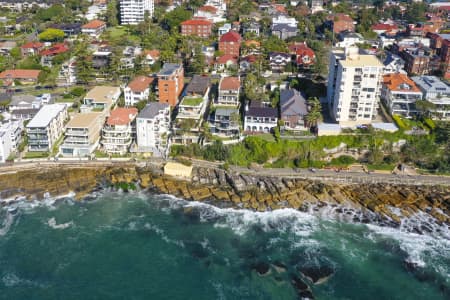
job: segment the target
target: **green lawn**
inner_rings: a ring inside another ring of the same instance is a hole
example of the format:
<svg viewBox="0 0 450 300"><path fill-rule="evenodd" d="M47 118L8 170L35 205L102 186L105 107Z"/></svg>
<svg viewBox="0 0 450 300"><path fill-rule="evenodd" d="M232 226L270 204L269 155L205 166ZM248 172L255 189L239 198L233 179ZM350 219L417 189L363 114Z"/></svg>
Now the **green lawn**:
<svg viewBox="0 0 450 300"><path fill-rule="evenodd" d="M115 26L117 27L112 27L107 30L111 37L113 38L117 38L122 36L126 34L127 31L125 27L119 26Z"/></svg>
<svg viewBox="0 0 450 300"><path fill-rule="evenodd" d="M199 97L185 97L182 102L181 105L192 106L196 106L200 105L203 101L203 98Z"/></svg>
<svg viewBox="0 0 450 300"><path fill-rule="evenodd" d="M382 170L391 171L395 168L395 164L368 164L367 166L368 170Z"/></svg>
<svg viewBox="0 0 450 300"><path fill-rule="evenodd" d="M28 159L43 158L47 158L49 156L49 152L27 152L24 157L24 159Z"/></svg>

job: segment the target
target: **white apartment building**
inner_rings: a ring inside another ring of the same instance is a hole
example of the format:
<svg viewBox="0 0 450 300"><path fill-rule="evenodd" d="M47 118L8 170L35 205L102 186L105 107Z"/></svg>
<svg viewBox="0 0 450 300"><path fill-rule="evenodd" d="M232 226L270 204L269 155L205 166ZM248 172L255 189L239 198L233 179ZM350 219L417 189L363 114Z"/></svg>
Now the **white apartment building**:
<svg viewBox="0 0 450 300"><path fill-rule="evenodd" d="M23 123L22 121L14 120L9 120L8 122L1 124L0 125L0 132L7 132L9 135L11 143L11 150L13 151L17 150L18 147L22 139Z"/></svg>
<svg viewBox="0 0 450 300"><path fill-rule="evenodd" d="M283 15L278 15L272 18L272 25L283 24L287 25L291 27L297 27L298 23L298 22L294 17L290 17Z"/></svg>
<svg viewBox="0 0 450 300"><path fill-rule="evenodd" d="M240 89L240 77L225 77L220 80L218 91L218 95L217 102L220 105L228 105L236 107L239 107L240 101L239 97Z"/></svg>
<svg viewBox="0 0 450 300"><path fill-rule="evenodd" d="M77 78L76 73L77 75L76 66L76 59L77 58L73 57L71 59L63 63L60 70L58 75L57 80L58 85L63 86L70 86L76 84L77 80Z"/></svg>
<svg viewBox="0 0 450 300"><path fill-rule="evenodd" d="M168 149L168 139L170 124L170 106L166 103L160 103L152 102L145 107L139 114L137 117L136 128L138 152L144 152L151 153L155 156L162 157L166 156Z"/></svg>
<svg viewBox="0 0 450 300"><path fill-rule="evenodd" d="M342 49L335 49L331 52L327 94L327 99L330 110L333 117L340 125L352 126L369 123L376 117L381 87L381 81L383 69L383 64L373 55L360 54L358 48L353 47Z"/></svg>
<svg viewBox="0 0 450 300"><path fill-rule="evenodd" d="M27 125L26 127L28 139L28 151L51 151L54 144L62 134L64 131L64 123L68 116L67 104L51 104L49 105L44 105L34 117Z"/></svg>
<svg viewBox="0 0 450 300"><path fill-rule="evenodd" d="M132 144L136 132L135 127L135 120L138 113L138 109L133 107L131 108L115 108L107 119L102 131L102 136L101 145L106 153L123 155L127 153L131 144Z"/></svg>
<svg viewBox="0 0 450 300"><path fill-rule="evenodd" d="M139 23L144 21L145 14L147 11L150 18L153 16L154 8L154 0L120 0L120 14L121 24L128 24L135 25Z"/></svg>
<svg viewBox="0 0 450 300"><path fill-rule="evenodd" d="M124 89L124 98L126 106L131 106L136 104L141 101L148 101L150 93L150 87L155 79L150 77L144 76L138 76L129 83Z"/></svg>
<svg viewBox="0 0 450 300"><path fill-rule="evenodd" d="M19 143L20 143L22 130L22 122L18 121L9 121L0 125L0 163L4 163L8 158L12 152L16 150Z"/></svg>

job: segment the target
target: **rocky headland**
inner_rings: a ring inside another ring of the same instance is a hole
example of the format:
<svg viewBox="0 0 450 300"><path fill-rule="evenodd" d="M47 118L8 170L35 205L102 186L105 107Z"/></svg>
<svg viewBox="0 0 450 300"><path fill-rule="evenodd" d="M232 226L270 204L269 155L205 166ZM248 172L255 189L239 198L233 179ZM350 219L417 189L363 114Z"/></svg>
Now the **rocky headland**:
<svg viewBox="0 0 450 300"><path fill-rule="evenodd" d="M450 186L416 185L404 185L385 183L335 183L309 179L246 175L229 172L215 168L194 168L192 180L183 180L163 175L161 168L128 164L117 166L69 167L65 166L43 167L0 174L0 200L6 203L19 199L39 200L49 196L53 197L73 193L78 200L87 197L94 191L107 187L121 188L125 190L137 188L154 192L165 193L195 201L203 201L217 206L249 209L257 211L268 211L283 208L292 208L297 210L314 212L326 210L340 215L353 222L376 223L396 227L400 226L403 219L420 215L430 219L436 225L450 225ZM409 230L419 233L433 230L427 223L419 222Z"/></svg>

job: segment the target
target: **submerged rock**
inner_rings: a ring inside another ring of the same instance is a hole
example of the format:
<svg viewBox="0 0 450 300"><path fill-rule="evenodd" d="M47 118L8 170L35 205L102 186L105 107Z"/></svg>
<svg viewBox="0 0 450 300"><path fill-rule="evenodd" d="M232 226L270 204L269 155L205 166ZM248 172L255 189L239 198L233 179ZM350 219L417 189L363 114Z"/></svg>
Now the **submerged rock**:
<svg viewBox="0 0 450 300"><path fill-rule="evenodd" d="M292 275L291 278L291 282L293 287L295 288L300 299L314 299L314 297L310 288L310 287L297 276L296 275Z"/></svg>
<svg viewBox="0 0 450 300"><path fill-rule="evenodd" d="M264 276L269 275L271 270L270 269L270 265L267 263L263 262L259 262L255 264L254 263L253 268L259 275Z"/></svg>
<svg viewBox="0 0 450 300"><path fill-rule="evenodd" d="M313 283L317 285L326 282L334 273L334 269L328 266L320 266L318 267L303 267L299 268L300 273L306 278Z"/></svg>

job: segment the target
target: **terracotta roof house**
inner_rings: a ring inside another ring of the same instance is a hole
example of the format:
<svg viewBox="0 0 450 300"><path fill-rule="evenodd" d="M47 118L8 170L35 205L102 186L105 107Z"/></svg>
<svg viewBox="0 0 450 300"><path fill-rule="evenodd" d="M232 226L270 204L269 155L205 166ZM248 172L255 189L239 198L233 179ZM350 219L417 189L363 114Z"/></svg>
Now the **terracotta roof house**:
<svg viewBox="0 0 450 300"><path fill-rule="evenodd" d="M152 49L154 50L144 50L143 53L143 62L141 62L145 65L152 65L157 61L159 60L160 56L160 51L158 50Z"/></svg>
<svg viewBox="0 0 450 300"><path fill-rule="evenodd" d="M44 48L44 44L40 42L30 42L26 43L20 47L22 57L29 56L38 55L39 52Z"/></svg>
<svg viewBox="0 0 450 300"><path fill-rule="evenodd" d="M242 40L241 36L236 32L234 31L230 31L220 37L219 42L219 51L220 51L224 54L226 54L238 57L240 54L240 44Z"/></svg>
<svg viewBox="0 0 450 300"><path fill-rule="evenodd" d="M52 63L53 57L59 54L65 53L65 52L69 51L69 47L66 44L62 43L57 43L59 44L55 44L49 48L45 49L40 52L41 58L41 65L51 67Z"/></svg>
<svg viewBox="0 0 450 300"><path fill-rule="evenodd" d="M93 20L85 24L81 27L81 32L84 34L86 34L92 37L98 37L106 28L106 23L103 21L97 20Z"/></svg>
<svg viewBox="0 0 450 300"><path fill-rule="evenodd" d="M41 71L42 70L32 70L16 69L14 70L6 70L0 73L0 80L2 80L4 86L8 86L14 82L16 80L20 81L23 84L30 84L37 83L39 75Z"/></svg>
<svg viewBox="0 0 450 300"><path fill-rule="evenodd" d="M196 36L205 38L210 36L211 35L212 27L212 21L203 19L196 19L192 20L187 20L181 23L181 34L185 36L188 35L194 35Z"/></svg>
<svg viewBox="0 0 450 300"><path fill-rule="evenodd" d="M395 24L380 23L372 25L371 29L378 34L395 35L399 30L397 25Z"/></svg>
<svg viewBox="0 0 450 300"><path fill-rule="evenodd" d="M298 67L307 68L308 68L313 64L314 64L316 57L314 51L310 48L308 47L306 43L296 43L295 42L294 47L290 47L290 50L295 48L296 63Z"/></svg>
<svg viewBox="0 0 450 300"><path fill-rule="evenodd" d="M138 76L131 81L124 90L125 105L129 106L134 105L141 101L148 100L150 93L151 87L155 79L150 77L144 76Z"/></svg>
<svg viewBox="0 0 450 300"><path fill-rule="evenodd" d="M239 64L239 66L240 70L244 72L247 71L251 70L253 66L258 60L259 57L260 56L251 54L241 58Z"/></svg>
<svg viewBox="0 0 450 300"><path fill-rule="evenodd" d="M216 71L222 71L233 66L237 66L238 61L236 56L226 54L221 56L216 59L215 68Z"/></svg>
<svg viewBox="0 0 450 300"><path fill-rule="evenodd" d="M422 91L417 87L416 83L405 74L394 73L383 76L383 79L381 93L381 98L385 103L390 113L400 115L409 118L413 117L417 112L415 102L422 99Z"/></svg>

